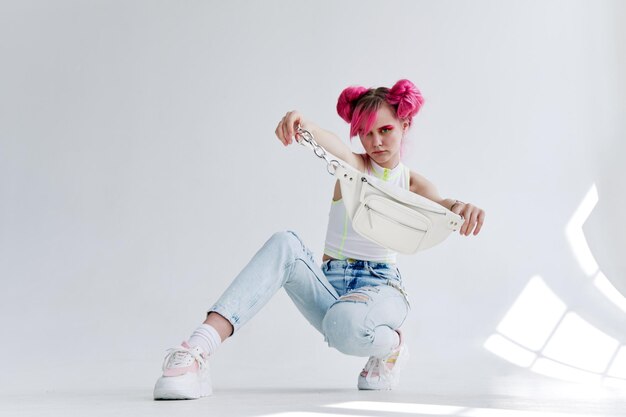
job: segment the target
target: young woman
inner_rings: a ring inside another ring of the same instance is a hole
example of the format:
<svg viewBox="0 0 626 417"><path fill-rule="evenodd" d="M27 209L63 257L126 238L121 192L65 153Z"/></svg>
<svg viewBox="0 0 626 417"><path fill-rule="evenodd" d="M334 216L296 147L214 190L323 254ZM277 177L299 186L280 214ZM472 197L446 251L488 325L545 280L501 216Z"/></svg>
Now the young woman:
<svg viewBox="0 0 626 417"><path fill-rule="evenodd" d="M408 350L399 329L410 308L396 263L396 254L360 236L353 231L341 199L341 191L338 182L335 187L330 213L322 266L316 264L312 254L296 234L290 231L276 233L260 249L209 311L206 319L182 345L169 350L163 364L163 376L158 379L154 391L154 399L190 399L210 395L212 391L207 360L225 339L229 337L259 311L280 288L284 288L299 310L314 327L320 331L329 345L348 355L370 357L358 377L358 389L390 389L397 385L399 371L408 358ZM318 143L329 152L357 169L426 197L463 216L465 220L460 230L461 235L478 234L484 222L484 211L475 206L453 199L445 199L440 196L433 184L401 163L401 155L404 138L423 102L422 94L409 80L400 80L391 88L348 87L340 95L337 106L338 113L350 126L350 138L358 135L366 154L355 154L335 135L319 127L295 111L288 112L278 124L275 134L285 146L292 144L299 126L311 132Z"/></svg>

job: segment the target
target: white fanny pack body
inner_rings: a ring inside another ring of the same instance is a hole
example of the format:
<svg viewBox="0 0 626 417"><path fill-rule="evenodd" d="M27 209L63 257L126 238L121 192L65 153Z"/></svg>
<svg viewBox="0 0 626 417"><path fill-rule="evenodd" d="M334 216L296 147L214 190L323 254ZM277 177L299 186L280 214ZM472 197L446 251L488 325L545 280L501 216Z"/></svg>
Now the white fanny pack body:
<svg viewBox="0 0 626 417"><path fill-rule="evenodd" d="M303 129L298 129L301 144L310 146L317 156L326 160L328 170L339 182L346 211L352 222L353 229L362 236L377 244L399 253L410 254L432 247L446 239L451 233L456 231L462 226L464 219L441 205L422 196L359 171L344 162L329 159L325 150L316 143L311 133Z"/></svg>
<svg viewBox="0 0 626 417"><path fill-rule="evenodd" d="M463 223L463 218L431 200L397 186L386 183L370 175L360 172L346 164L342 164L336 167L335 176L339 181L346 211L352 222L353 229L362 236L384 247L403 254L412 254L420 250L429 248L445 240L449 234L459 229Z"/></svg>

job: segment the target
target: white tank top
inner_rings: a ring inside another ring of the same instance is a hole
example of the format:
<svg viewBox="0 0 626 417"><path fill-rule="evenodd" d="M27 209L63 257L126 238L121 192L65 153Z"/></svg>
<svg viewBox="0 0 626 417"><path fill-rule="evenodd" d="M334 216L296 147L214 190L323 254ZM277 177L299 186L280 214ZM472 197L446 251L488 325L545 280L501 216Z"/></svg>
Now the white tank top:
<svg viewBox="0 0 626 417"><path fill-rule="evenodd" d="M342 199L332 202L330 210L324 252L328 256L341 260L352 259L388 263L395 263L398 254L361 236L353 230L350 218L348 216ZM408 190L410 183L410 170L400 162L394 169L383 168L367 157L369 164L367 168L368 174Z"/></svg>

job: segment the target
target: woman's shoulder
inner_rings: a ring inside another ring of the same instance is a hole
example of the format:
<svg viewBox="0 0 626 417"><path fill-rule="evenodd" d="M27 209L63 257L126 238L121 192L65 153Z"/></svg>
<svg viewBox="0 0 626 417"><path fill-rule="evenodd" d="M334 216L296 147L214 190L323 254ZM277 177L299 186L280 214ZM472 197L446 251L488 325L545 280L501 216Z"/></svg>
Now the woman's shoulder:
<svg viewBox="0 0 626 417"><path fill-rule="evenodd" d="M424 196L424 190L433 187L433 184L427 178L420 174L414 171L407 168L409 175L409 188L411 191Z"/></svg>

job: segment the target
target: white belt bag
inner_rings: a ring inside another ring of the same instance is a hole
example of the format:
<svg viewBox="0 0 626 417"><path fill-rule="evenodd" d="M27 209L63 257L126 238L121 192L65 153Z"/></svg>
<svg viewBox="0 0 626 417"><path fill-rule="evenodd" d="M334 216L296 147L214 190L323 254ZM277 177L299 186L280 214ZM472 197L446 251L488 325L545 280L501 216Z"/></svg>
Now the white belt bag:
<svg viewBox="0 0 626 417"><path fill-rule="evenodd" d="M458 230L464 222L463 218L435 202L405 189L385 182L357 170L345 163L329 159L325 150L316 143L309 131L298 128L299 142L312 148L317 156L326 160L328 171L337 178L340 184L343 201L348 215L352 221L353 229L362 236L388 249L405 254L412 254L420 250L429 248L445 240L449 234Z"/></svg>

